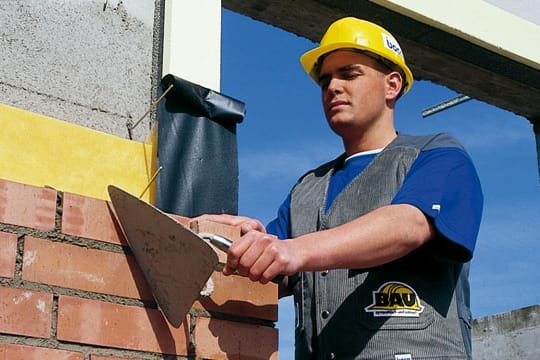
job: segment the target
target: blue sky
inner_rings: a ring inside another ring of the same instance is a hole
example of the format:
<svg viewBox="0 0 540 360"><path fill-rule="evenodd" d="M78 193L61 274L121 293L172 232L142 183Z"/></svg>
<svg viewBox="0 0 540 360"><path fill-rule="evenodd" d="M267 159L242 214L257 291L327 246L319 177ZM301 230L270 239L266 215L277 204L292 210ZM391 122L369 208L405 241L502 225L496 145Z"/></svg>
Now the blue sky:
<svg viewBox="0 0 540 360"><path fill-rule="evenodd" d="M474 318L500 313L540 303L540 291L538 287L540 244L540 185L536 160L535 142L531 124L524 118L474 99L428 118L421 118L422 110L459 95L450 89L425 81L416 81L410 92L399 101L396 117L396 127L401 133L417 134L447 132L457 137L464 145L475 163L482 185L485 199L483 219L471 268L471 305ZM321 107L319 89L303 71L298 58L303 52L316 46L313 42L224 9L222 21L222 92L246 103L247 115L237 130L240 175L239 214L257 218L266 223L274 217L277 209L299 176L316 165L334 158L342 152L341 140L328 129ZM291 299L280 300L278 328L280 329L280 358L291 359L294 343L294 313Z"/></svg>

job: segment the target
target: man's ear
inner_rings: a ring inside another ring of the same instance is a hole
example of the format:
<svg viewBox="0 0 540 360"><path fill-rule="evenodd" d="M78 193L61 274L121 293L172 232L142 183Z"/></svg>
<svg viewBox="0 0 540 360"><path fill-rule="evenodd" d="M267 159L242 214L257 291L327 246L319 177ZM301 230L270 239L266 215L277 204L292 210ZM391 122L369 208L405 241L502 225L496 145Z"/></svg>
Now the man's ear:
<svg viewBox="0 0 540 360"><path fill-rule="evenodd" d="M392 71L386 75L386 85L387 91L386 93L387 99L397 99L399 96L401 92L402 88L404 84L403 79L400 73L396 71Z"/></svg>

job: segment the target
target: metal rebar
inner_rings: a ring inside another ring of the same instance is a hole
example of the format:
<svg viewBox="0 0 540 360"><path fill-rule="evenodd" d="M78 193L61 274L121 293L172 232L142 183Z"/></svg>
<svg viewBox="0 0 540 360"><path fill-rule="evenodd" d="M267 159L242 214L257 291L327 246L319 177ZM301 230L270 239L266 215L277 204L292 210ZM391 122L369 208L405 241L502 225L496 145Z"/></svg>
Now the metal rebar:
<svg viewBox="0 0 540 360"><path fill-rule="evenodd" d="M173 86L173 84L171 84L163 93L149 108L136 123L133 124L130 120L126 124L128 131L129 138L132 139L132 130L139 125L142 120L152 111L167 94L168 92L172 90Z"/></svg>
<svg viewBox="0 0 540 360"><path fill-rule="evenodd" d="M422 111L422 117L426 117L442 111L467 101L471 99L469 96L464 95L460 95L460 96L454 98L438 104Z"/></svg>

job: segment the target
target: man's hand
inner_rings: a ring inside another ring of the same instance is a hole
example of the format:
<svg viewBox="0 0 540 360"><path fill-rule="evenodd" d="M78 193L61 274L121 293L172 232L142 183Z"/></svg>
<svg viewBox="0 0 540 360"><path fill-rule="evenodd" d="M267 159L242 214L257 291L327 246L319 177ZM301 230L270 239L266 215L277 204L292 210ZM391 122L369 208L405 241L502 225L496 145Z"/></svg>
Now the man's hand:
<svg viewBox="0 0 540 360"><path fill-rule="evenodd" d="M253 281L258 281L264 284L270 281L280 275L290 275L297 272L298 265L292 249L292 242L289 240L279 240L276 236L253 230L247 233L239 239L234 241L228 252L227 262L223 271L226 276L236 272L243 276L249 277Z"/></svg>
<svg viewBox="0 0 540 360"><path fill-rule="evenodd" d="M224 275L230 275L234 273L248 277L253 281L258 281L264 284L267 283L279 275L289 275L295 273L296 264L295 257L292 253L292 248L289 241L285 241L279 240L276 236L266 233L265 227L257 220L246 217L223 214L218 215L206 214L193 219L196 220L206 220L233 226L240 226L242 237L234 241L227 253L227 262L223 270Z"/></svg>
<svg viewBox="0 0 540 360"><path fill-rule="evenodd" d="M226 214L204 214L192 220L207 220L227 225L235 226L239 226L241 230L242 236L252 230L255 230L261 232L266 233L266 230L263 224L257 220L251 218Z"/></svg>

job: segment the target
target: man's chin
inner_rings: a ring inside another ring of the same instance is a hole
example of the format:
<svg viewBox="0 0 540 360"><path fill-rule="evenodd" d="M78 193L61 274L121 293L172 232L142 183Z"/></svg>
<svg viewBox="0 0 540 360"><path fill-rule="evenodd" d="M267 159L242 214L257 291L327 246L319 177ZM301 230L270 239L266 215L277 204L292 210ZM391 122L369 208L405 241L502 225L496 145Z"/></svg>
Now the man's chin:
<svg viewBox="0 0 540 360"><path fill-rule="evenodd" d="M353 127L354 127L352 123L344 120L342 119L332 119L332 121L329 121L329 125L333 132L342 137L353 131Z"/></svg>
<svg viewBox="0 0 540 360"><path fill-rule="evenodd" d="M351 117L344 113L338 113L327 117L330 126L332 127L347 126L351 124Z"/></svg>

